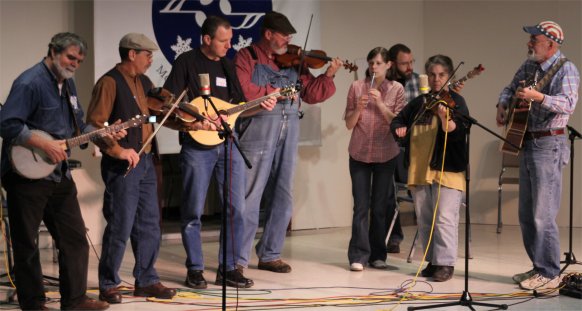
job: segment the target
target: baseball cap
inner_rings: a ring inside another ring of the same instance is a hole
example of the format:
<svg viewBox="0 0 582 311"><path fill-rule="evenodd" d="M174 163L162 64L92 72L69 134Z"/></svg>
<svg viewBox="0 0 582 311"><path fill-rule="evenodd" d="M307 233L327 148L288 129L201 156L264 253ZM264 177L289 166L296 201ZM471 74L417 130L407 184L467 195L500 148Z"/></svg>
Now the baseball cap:
<svg viewBox="0 0 582 311"><path fill-rule="evenodd" d="M556 23L552 21L543 21L538 24L533 26L523 26L524 31L532 35L544 35L550 39L562 45L564 38L564 34L561 27Z"/></svg>

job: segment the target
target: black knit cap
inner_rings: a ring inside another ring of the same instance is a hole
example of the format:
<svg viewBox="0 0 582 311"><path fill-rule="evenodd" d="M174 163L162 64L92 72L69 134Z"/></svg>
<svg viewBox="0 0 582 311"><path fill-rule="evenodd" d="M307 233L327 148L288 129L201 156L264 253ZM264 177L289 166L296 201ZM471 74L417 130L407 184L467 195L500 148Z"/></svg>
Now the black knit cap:
<svg viewBox="0 0 582 311"><path fill-rule="evenodd" d="M268 29L285 34L286 35L291 34L295 34L296 32L295 28L291 24L289 20L288 20L286 16L278 12L273 11L265 14L262 27Z"/></svg>

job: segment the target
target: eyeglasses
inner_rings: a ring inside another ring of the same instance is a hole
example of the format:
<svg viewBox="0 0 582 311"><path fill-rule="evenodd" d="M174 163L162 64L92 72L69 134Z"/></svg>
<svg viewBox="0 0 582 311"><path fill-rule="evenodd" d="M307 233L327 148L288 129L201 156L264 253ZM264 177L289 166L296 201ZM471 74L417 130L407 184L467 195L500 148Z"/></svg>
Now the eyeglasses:
<svg viewBox="0 0 582 311"><path fill-rule="evenodd" d="M413 60L412 60L408 62L397 62L396 64L399 66L413 66L415 62L414 58Z"/></svg>
<svg viewBox="0 0 582 311"><path fill-rule="evenodd" d="M546 39L541 39L541 40L533 36L532 36L529 41L530 44L531 42L533 46L534 45L537 43L548 42L550 41Z"/></svg>
<svg viewBox="0 0 582 311"><path fill-rule="evenodd" d="M287 40L291 40L293 37L293 35L291 34L284 34L280 32L274 31L273 32L273 33L278 35L282 38Z"/></svg>
<svg viewBox="0 0 582 311"><path fill-rule="evenodd" d="M145 52L146 56L148 59L153 58L153 52L148 50L136 50L136 54L140 54L141 52Z"/></svg>

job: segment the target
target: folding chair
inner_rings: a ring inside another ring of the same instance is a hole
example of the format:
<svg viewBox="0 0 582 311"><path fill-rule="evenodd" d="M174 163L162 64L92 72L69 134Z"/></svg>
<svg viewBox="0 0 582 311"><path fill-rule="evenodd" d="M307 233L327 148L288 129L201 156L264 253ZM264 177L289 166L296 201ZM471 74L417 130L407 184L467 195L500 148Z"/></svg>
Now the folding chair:
<svg viewBox="0 0 582 311"><path fill-rule="evenodd" d="M519 157L517 156L505 153L502 153L502 157L501 170L499 175L498 186L498 212L497 233L501 233L503 224L502 223L502 192L504 184L519 184Z"/></svg>

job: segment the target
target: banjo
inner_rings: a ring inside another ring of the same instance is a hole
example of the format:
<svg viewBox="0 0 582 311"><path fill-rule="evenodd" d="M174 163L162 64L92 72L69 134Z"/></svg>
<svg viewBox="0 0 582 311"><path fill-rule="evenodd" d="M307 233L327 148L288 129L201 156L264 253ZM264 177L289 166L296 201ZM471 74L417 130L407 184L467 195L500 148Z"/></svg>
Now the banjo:
<svg viewBox="0 0 582 311"><path fill-rule="evenodd" d="M17 173L25 178L34 179L41 179L46 177L54 171L58 163L53 163L48 157L44 151L35 147L20 145L12 145L9 152L9 155L12 166ZM115 133L128 128L136 127L148 122L148 116L144 115L139 115L127 121L119 124L114 124L91 132L67 139L62 147L65 151L70 149L100 138L109 133ZM47 140L55 140L51 135L43 131L34 129L31 132Z"/></svg>

